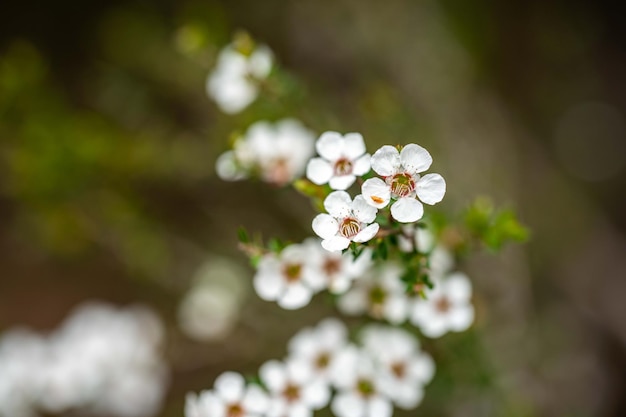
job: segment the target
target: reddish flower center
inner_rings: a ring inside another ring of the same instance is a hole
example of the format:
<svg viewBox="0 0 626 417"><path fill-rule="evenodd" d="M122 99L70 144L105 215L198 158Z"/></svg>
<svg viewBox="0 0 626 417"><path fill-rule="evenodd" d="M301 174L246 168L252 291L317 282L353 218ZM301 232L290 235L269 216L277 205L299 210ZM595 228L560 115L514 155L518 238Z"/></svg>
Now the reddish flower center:
<svg viewBox="0 0 626 417"><path fill-rule="evenodd" d="M327 368L330 362L330 355L326 352L322 352L324 353L320 353L316 359L315 364L318 369L323 369Z"/></svg>
<svg viewBox="0 0 626 417"><path fill-rule="evenodd" d="M352 172L353 166L351 161L345 158L341 158L335 162L334 169L334 174L338 176L347 175L351 174Z"/></svg>
<svg viewBox="0 0 626 417"><path fill-rule="evenodd" d="M406 374L406 368L405 364L401 362L396 362L398 363L394 363L391 367L392 373L398 378L403 379Z"/></svg>
<svg viewBox="0 0 626 417"><path fill-rule="evenodd" d="M406 197L412 194L416 187L415 181L411 175L407 173L400 173L387 178L387 181L390 186L392 193L399 197Z"/></svg>
<svg viewBox="0 0 626 417"><path fill-rule="evenodd" d="M226 416L229 417L243 417L245 413L243 408L240 403L237 403L229 405L226 411Z"/></svg>
<svg viewBox="0 0 626 417"><path fill-rule="evenodd" d="M282 395L283 395L288 402L292 402L298 400L300 396L300 388L296 385L289 383L285 388Z"/></svg>
<svg viewBox="0 0 626 417"><path fill-rule="evenodd" d="M451 303L447 297L441 297L435 302L435 306L436 310L442 313L445 313L449 311L451 307Z"/></svg>
<svg viewBox="0 0 626 417"><path fill-rule="evenodd" d="M283 274L288 282L294 282L299 280L301 275L302 265L300 264L288 264L284 266L283 270Z"/></svg>
<svg viewBox="0 0 626 417"><path fill-rule="evenodd" d="M341 260L339 259L327 258L324 263L323 265L323 269L326 274L326 275L331 276L335 275L337 273L341 270Z"/></svg>
<svg viewBox="0 0 626 417"><path fill-rule="evenodd" d="M344 219L341 224L339 231L341 235L347 238L352 238L360 232L361 228L360 222L357 219L348 217Z"/></svg>

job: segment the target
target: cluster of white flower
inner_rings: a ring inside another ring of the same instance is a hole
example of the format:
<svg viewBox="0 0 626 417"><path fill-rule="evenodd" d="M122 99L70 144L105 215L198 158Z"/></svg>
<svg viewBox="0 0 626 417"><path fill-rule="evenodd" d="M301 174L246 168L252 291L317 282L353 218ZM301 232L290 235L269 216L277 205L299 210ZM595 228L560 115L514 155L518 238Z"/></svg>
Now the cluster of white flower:
<svg viewBox="0 0 626 417"><path fill-rule="evenodd" d="M314 411L330 405L332 412L339 417L391 417L394 405L404 409L412 409L418 406L423 396L423 388L434 376L434 363L431 357L420 350L417 340L410 334L400 329L379 325L370 325L362 330L359 346L348 342L346 327L336 319L326 319L315 327L302 330L288 343L289 356L283 361L271 360L262 365L259 371L261 386L246 383L242 375L232 372L224 373L217 378L213 390L188 394L185 412L186 417L244 416L295 417L311 416Z"/></svg>
<svg viewBox="0 0 626 417"><path fill-rule="evenodd" d="M401 277L403 271L399 264L387 262L374 269L370 269L363 277L355 281L354 286L338 299L338 307L344 314L353 315L367 314L374 318L394 324L401 324L408 320L420 329L424 335L433 338L439 337L450 331L462 331L467 329L474 320L474 311L471 301L472 291L470 279L462 272L452 272L454 265L454 259L447 249L440 244L436 244L433 235L427 229L405 229L405 235L411 236L402 245L406 251L411 251L415 248L422 253L429 254L429 276L434 285L432 289L426 287L422 288L425 298L408 294Z"/></svg>
<svg viewBox="0 0 626 417"><path fill-rule="evenodd" d="M129 417L140 417L155 415L160 407L168 379L167 370L160 353L163 329L159 320L151 311L139 307L122 310L117 310L107 305L93 303L79 306L59 329L46 337L23 329L10 330L0 338L0 416L29 417L37 415L39 411L46 413L59 414L77 410L98 415Z"/></svg>
<svg viewBox="0 0 626 417"><path fill-rule="evenodd" d="M263 255L259 262L253 283L256 291L260 298L269 301L275 301L282 307L286 309L295 309L300 308L308 304L314 294L326 289L335 294L345 292L350 286L352 281L362 275L370 266L371 258L366 255L359 257L356 261L350 253L344 254L326 251L321 248L319 240L310 237L300 244L292 244L284 248L279 254L269 253Z"/></svg>
<svg viewBox="0 0 626 417"><path fill-rule="evenodd" d="M216 163L216 170L219 177L225 180L233 181L247 178L251 176L257 176L264 181L278 185L285 185L300 177L304 172L307 163L314 152L315 135L295 119L284 119L273 124L266 121L259 121L250 126L244 135L235 141L233 149L221 154Z"/></svg>
<svg viewBox="0 0 626 417"><path fill-rule="evenodd" d="M209 96L214 99L223 112L233 114L240 112L248 106L257 98L259 91L259 82L266 78L270 74L273 63L273 53L266 45L260 45L253 49L247 51L249 45L238 47L232 44L225 47L218 56L216 66L208 78L206 84L206 90Z"/></svg>

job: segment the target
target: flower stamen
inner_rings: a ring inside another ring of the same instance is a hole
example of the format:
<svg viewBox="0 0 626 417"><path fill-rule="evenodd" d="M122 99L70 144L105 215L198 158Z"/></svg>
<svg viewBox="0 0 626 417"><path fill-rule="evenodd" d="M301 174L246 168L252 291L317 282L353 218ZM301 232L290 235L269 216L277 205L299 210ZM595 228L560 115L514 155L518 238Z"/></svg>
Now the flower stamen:
<svg viewBox="0 0 626 417"><path fill-rule="evenodd" d="M360 222L354 218L345 218L340 226L340 230L339 231L341 235L347 238L352 238L360 232L361 228Z"/></svg>
<svg viewBox="0 0 626 417"><path fill-rule="evenodd" d="M352 173L353 166L351 161L345 158L341 158L335 162L334 169L334 174L338 176L349 175Z"/></svg>
<svg viewBox="0 0 626 417"><path fill-rule="evenodd" d="M399 197L407 197L412 194L416 187L416 183L414 179L410 174L406 173L399 173L387 179L389 185L392 193Z"/></svg>

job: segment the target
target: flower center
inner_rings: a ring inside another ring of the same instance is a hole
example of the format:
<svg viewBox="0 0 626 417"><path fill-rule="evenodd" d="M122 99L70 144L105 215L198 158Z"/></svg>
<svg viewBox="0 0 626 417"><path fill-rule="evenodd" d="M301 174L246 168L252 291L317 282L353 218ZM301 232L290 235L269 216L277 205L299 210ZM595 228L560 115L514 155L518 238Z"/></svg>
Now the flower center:
<svg viewBox="0 0 626 417"><path fill-rule="evenodd" d="M415 181L411 175L407 173L399 173L387 179L388 183L390 186L392 193L399 197L406 197L410 195L415 189L416 185Z"/></svg>
<svg viewBox="0 0 626 417"><path fill-rule="evenodd" d="M397 378L402 379L406 374L406 367L404 363L400 362L396 362L391 366L391 370L392 372Z"/></svg>
<svg viewBox="0 0 626 417"><path fill-rule="evenodd" d="M243 417L245 413L243 408L240 403L235 403L230 405L229 405L226 412L226 416L229 417Z"/></svg>
<svg viewBox="0 0 626 417"><path fill-rule="evenodd" d="M352 173L353 166L351 161L345 158L341 158L335 162L334 171L335 175L339 176L348 175Z"/></svg>
<svg viewBox="0 0 626 417"><path fill-rule="evenodd" d="M338 273L341 269L341 261L338 259L327 258L324 263L323 265L323 269L327 276L332 276Z"/></svg>
<svg viewBox="0 0 626 417"><path fill-rule="evenodd" d="M354 218L345 218L341 223L339 231L341 235L347 238L351 238L358 234L361 229L360 222Z"/></svg>
<svg viewBox="0 0 626 417"><path fill-rule="evenodd" d="M363 397L367 397L372 396L375 392L374 386L372 382L370 380L364 379L360 379L357 383L357 390Z"/></svg>
<svg viewBox="0 0 626 417"><path fill-rule="evenodd" d="M441 313L445 313L449 311L451 307L451 303L447 297L440 297L435 303L435 309Z"/></svg>
<svg viewBox="0 0 626 417"><path fill-rule="evenodd" d="M323 369L327 368L330 362L330 355L326 352L321 352L316 359L315 364L318 370L319 369Z"/></svg>
<svg viewBox="0 0 626 417"><path fill-rule="evenodd" d="M302 265L300 264L288 264L284 266L283 270L283 274L288 282L294 282L299 280L301 275Z"/></svg>
<svg viewBox="0 0 626 417"><path fill-rule="evenodd" d="M296 385L289 383L285 388L282 394L288 402L292 402L298 400L300 396L300 388Z"/></svg>
<svg viewBox="0 0 626 417"><path fill-rule="evenodd" d="M288 161L284 158L278 158L273 161L267 168L267 170L264 174L269 182L281 186L289 182L291 178L291 170Z"/></svg>
<svg viewBox="0 0 626 417"><path fill-rule="evenodd" d="M378 286L372 287L369 294L370 302L373 305L382 305L385 301L387 295L385 290Z"/></svg>

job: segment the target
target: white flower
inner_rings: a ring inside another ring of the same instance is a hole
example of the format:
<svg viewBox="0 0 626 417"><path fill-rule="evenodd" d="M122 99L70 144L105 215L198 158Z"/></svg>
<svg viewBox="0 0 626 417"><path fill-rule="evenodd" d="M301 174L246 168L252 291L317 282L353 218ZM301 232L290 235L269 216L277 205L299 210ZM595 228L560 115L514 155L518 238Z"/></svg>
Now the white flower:
<svg viewBox="0 0 626 417"><path fill-rule="evenodd" d="M205 341L223 338L236 324L244 297L243 277L245 273L238 265L222 258L213 258L201 265L195 273L189 291L182 300L178 312L178 319L180 327L187 336L196 340Z"/></svg>
<svg viewBox="0 0 626 417"><path fill-rule="evenodd" d="M331 382L333 370L337 365L337 357L347 345L347 330L342 322L336 319L329 318L322 321L314 328L306 328L300 331L289 341L288 348L290 358L303 363L311 369L311 373L314 377L327 383Z"/></svg>
<svg viewBox="0 0 626 417"><path fill-rule="evenodd" d="M310 372L310 368L304 363L298 361L290 360L284 363L279 361L271 360L262 365L259 371L261 380L267 388L270 394L269 408L266 415L270 417L299 417L312 416L312 410L317 410L326 406L330 398L330 389L322 380L314 378Z"/></svg>
<svg viewBox="0 0 626 417"><path fill-rule="evenodd" d="M372 263L371 256L371 251L367 247L356 260L353 254L348 252L344 253L327 251L320 246L320 240L316 238L309 238L304 242L310 249L312 259L316 259L315 263L317 268L325 280L325 286L332 294L339 294L343 293L349 289L353 280L362 276L370 267Z"/></svg>
<svg viewBox="0 0 626 417"><path fill-rule="evenodd" d="M336 367L334 374L334 382L338 392L331 404L331 410L338 417L391 417L393 409L388 397L383 393L381 376L370 355L353 347L344 350L337 361L340 366Z"/></svg>
<svg viewBox="0 0 626 417"><path fill-rule="evenodd" d="M344 314L353 315L358 315L366 313L377 319L385 319L391 323L396 324L403 323L408 317L411 300L407 294L400 278L401 270L399 266L390 262L388 262L363 277L355 281L353 287L339 298L337 306Z"/></svg>
<svg viewBox="0 0 626 417"><path fill-rule="evenodd" d="M365 175L370 169L370 155L365 153L366 150L362 135L358 133L349 133L344 136L336 132L329 131L322 134L316 143L316 148L318 153L321 157L311 159L308 164L306 173L307 177L314 183L319 185L329 183L330 187L335 190L345 190L353 184L357 176Z"/></svg>
<svg viewBox="0 0 626 417"><path fill-rule="evenodd" d="M236 141L232 151L227 151L219 157L216 163L216 170L219 177L225 180L232 181L246 178L252 174L258 175L262 180L277 185L284 185L303 175L307 162L314 152L314 134L295 119L283 119L273 124L266 121L259 121L250 126L244 135Z"/></svg>
<svg viewBox="0 0 626 417"><path fill-rule="evenodd" d="M232 114L242 111L258 97L258 82L268 76L272 68L273 54L267 46L261 45L256 48L248 55L243 54L232 45L227 45L220 53L218 57L216 67L207 79L206 88L208 94L225 113Z"/></svg>
<svg viewBox="0 0 626 417"><path fill-rule="evenodd" d="M427 299L417 299L412 309L411 322L420 328L423 334L432 338L437 338L449 331L462 331L467 329L474 320L474 308L470 302L472 291L469 279L464 273L456 272L444 279L436 280L434 289L426 292Z"/></svg>
<svg viewBox="0 0 626 417"><path fill-rule="evenodd" d="M253 282L254 287L259 297L267 301L276 301L282 308L289 309L301 308L309 303L314 293L320 291L324 285L324 278L314 267L315 259L311 259L311 254L306 245L300 244L292 244L283 249L280 255L266 254L260 261Z"/></svg>
<svg viewBox="0 0 626 417"><path fill-rule="evenodd" d="M408 144L399 152L395 147L387 145L377 150L371 158L372 169L385 179L375 178L368 179L362 186L362 193L367 203L377 208L382 208L387 206L392 198L397 199L391 206L391 215L395 220L405 223L415 222L423 216L423 207L421 202L432 205L442 200L446 190L446 182L440 174L428 174L421 177L419 173L428 170L433 160L427 150L415 144Z"/></svg>
<svg viewBox="0 0 626 417"><path fill-rule="evenodd" d="M370 353L380 367L381 390L400 407L406 409L413 409L420 403L423 396L423 385L429 382L434 374L434 362L430 356L420 351L417 339L409 333L401 329L377 324L372 324L364 328L361 334L363 348Z"/></svg>
<svg viewBox="0 0 626 417"><path fill-rule="evenodd" d="M243 376L234 372L225 372L216 379L213 390L201 392L199 396L193 393L187 394L185 409L185 417L259 417L264 416L267 411L269 404L267 395L260 387L253 385L246 386Z"/></svg>
<svg viewBox="0 0 626 417"><path fill-rule="evenodd" d="M357 194L353 202L346 191L334 191L327 196L324 202L324 206L328 214L323 213L316 216L311 224L315 233L323 239L321 246L330 251L340 251L347 248L351 241L358 242L366 242L375 236L380 226L376 223L371 224L375 219L377 210L366 203L363 197Z"/></svg>

